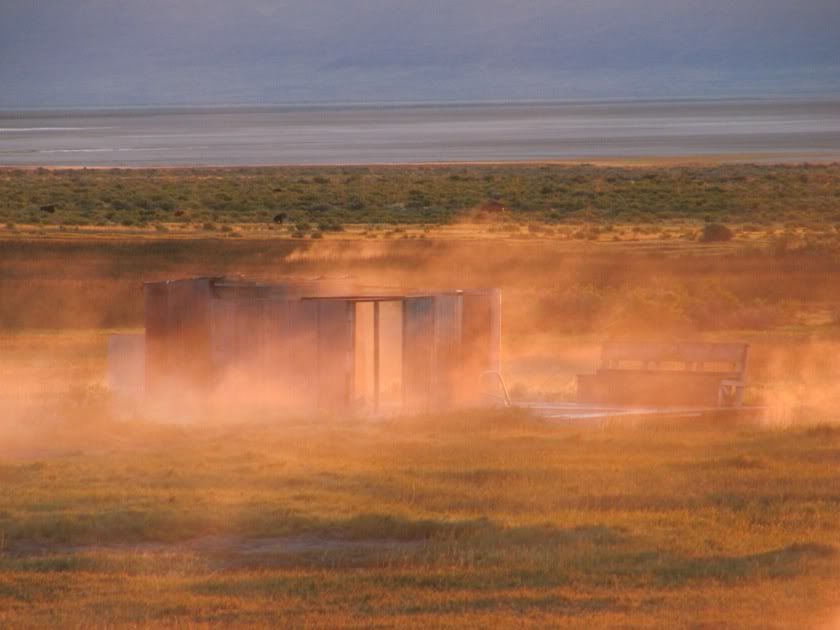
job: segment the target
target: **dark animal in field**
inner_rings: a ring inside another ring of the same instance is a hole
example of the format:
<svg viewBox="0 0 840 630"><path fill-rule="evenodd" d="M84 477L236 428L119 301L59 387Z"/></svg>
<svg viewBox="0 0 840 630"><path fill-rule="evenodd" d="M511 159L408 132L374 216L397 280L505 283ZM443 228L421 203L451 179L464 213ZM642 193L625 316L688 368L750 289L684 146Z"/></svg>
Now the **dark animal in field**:
<svg viewBox="0 0 840 630"><path fill-rule="evenodd" d="M50 205L44 205L40 207L40 211L51 214L55 212L56 210L56 205L52 204L48 204Z"/></svg>
<svg viewBox="0 0 840 630"><path fill-rule="evenodd" d="M273 222L278 224L282 224L284 223L286 218L286 214L284 213L277 213L273 218Z"/></svg>

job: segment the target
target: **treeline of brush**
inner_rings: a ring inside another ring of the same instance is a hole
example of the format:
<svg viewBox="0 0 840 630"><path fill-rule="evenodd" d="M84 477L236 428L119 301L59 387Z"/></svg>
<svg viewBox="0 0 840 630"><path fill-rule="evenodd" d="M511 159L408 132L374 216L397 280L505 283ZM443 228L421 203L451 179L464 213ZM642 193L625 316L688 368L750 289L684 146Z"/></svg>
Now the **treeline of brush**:
<svg viewBox="0 0 840 630"><path fill-rule="evenodd" d="M641 223L684 218L707 222L746 221L757 224L784 221L802 224L840 222L840 164L817 165L723 165L711 167L626 168L550 165L510 165L193 169L107 170L0 169L0 222L5 224L100 225L142 226L171 223L191 224L214 230L230 223L257 223L301 225L326 231L342 229L345 224L436 224L450 222L467 212L481 220L482 215L502 217L509 221L535 221L549 223Z"/></svg>

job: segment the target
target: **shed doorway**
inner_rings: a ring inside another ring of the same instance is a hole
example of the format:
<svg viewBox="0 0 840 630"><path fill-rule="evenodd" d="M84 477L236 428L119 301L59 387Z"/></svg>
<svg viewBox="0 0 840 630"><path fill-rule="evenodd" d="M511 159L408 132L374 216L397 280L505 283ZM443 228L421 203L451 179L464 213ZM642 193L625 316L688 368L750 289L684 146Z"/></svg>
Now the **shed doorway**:
<svg viewBox="0 0 840 630"><path fill-rule="evenodd" d="M402 405L403 327L403 302L398 299L360 299L355 302L354 375L353 406L356 410L376 414L388 414L399 410Z"/></svg>

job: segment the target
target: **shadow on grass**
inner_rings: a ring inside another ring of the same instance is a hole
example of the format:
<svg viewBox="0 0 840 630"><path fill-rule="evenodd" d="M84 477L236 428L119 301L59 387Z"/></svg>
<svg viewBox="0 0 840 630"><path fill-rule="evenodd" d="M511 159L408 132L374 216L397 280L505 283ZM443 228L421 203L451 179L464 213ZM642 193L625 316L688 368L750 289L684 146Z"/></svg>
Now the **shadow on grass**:
<svg viewBox="0 0 840 630"><path fill-rule="evenodd" d="M393 614L465 614L479 612L515 611L523 613L537 611L570 616L583 615L604 612L619 612L627 609L627 605L619 602L618 598L586 597L573 599L559 595L529 596L502 595L495 597L481 597L477 598L459 597L440 602L425 604L413 604L401 607L394 607L386 612Z"/></svg>
<svg viewBox="0 0 840 630"><path fill-rule="evenodd" d="M518 545L541 544L549 543L574 545L582 543L603 544L617 544L625 539L623 532L617 529L603 526L586 526L569 529L558 528L547 524L543 525L508 527L496 523L486 518L456 521L424 520L405 519L383 514L365 514L336 522L326 522L315 530L350 540L377 539L387 539L403 541L445 541L449 540L480 543L489 542Z"/></svg>
<svg viewBox="0 0 840 630"><path fill-rule="evenodd" d="M611 579L618 576L622 577L651 578L661 587L678 587L697 582L709 582L733 583L761 579L789 578L800 574L813 563L823 560L833 560L839 553L833 546L814 543L791 545L761 553L733 556L686 557L663 551L648 551L615 556L596 571L605 574Z"/></svg>
<svg viewBox="0 0 840 630"><path fill-rule="evenodd" d="M385 514L368 513L345 518L322 519L286 514L281 524L251 523L242 529L243 534L212 537L212 545L199 538L173 543L129 543L119 539L111 544L21 546L0 557L0 572L23 573L84 572L158 574L205 574L209 567L226 570L272 568L349 569L366 567L380 569L383 574L366 579L386 581L378 586L415 589L481 591L524 587L547 588L579 583L608 585L616 581L637 585L656 584L661 587L676 587L696 582L718 581L723 583L792 577L825 560L834 561L839 552L834 547L815 543L797 544L750 555L690 557L663 550L645 550L642 542L621 529L598 525L568 528L545 525L509 527L486 519L450 521L429 519L413 520ZM206 589L232 594L244 589L258 595L288 588L303 589L297 582L263 583L263 577L250 577L251 582L223 579L209 582ZM244 532L260 532L249 537Z"/></svg>
<svg viewBox="0 0 840 630"><path fill-rule="evenodd" d="M197 554L171 551L161 547L156 550L145 549L83 550L76 552L65 551L53 554L0 557L0 573L32 573L36 574L51 573L105 573L127 575L181 575L208 570L209 564Z"/></svg>

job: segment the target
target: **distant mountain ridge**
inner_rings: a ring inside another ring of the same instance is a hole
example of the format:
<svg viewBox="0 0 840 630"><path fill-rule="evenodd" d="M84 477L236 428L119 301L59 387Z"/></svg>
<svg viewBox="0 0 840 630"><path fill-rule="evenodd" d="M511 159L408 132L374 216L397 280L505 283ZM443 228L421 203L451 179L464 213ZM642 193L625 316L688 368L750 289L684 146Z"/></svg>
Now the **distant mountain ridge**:
<svg viewBox="0 0 840 630"><path fill-rule="evenodd" d="M5 2L0 9L0 107L37 106L383 101L476 100L820 94L840 94L840 3L833 0L712 0L675 3L663 0L531 0L523 3L510 0L336 0L272 2L268 0L188 0L170 1L40 0L36 2Z"/></svg>

